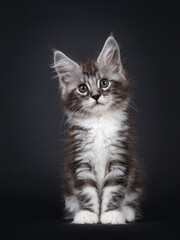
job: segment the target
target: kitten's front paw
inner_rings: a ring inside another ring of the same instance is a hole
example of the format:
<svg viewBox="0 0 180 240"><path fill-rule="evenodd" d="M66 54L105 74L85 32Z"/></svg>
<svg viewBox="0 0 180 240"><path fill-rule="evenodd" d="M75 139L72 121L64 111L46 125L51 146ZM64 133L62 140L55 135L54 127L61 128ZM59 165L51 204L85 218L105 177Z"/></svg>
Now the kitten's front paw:
<svg viewBox="0 0 180 240"><path fill-rule="evenodd" d="M111 211L109 211L102 214L100 220L101 223L104 224L125 224L125 218L123 213L119 211L115 210Z"/></svg>
<svg viewBox="0 0 180 240"><path fill-rule="evenodd" d="M83 210L79 212L75 215L74 220L72 223L77 224L94 224L98 223L98 217L95 213L85 210Z"/></svg>

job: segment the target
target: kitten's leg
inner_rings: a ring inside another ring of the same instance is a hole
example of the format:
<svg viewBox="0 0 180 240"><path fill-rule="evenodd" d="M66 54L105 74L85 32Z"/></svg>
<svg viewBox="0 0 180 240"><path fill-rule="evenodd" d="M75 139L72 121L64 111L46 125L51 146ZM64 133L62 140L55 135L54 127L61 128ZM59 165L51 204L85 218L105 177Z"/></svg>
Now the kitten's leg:
<svg viewBox="0 0 180 240"><path fill-rule="evenodd" d="M128 190L127 191L125 195L125 197L122 204L122 207L126 221L129 222L133 221L136 219L142 218L141 217L141 213L139 205L142 197L143 183L142 178L138 172L138 176L137 174L137 168L136 170L136 177L134 177L134 174L131 174L129 178Z"/></svg>
<svg viewBox="0 0 180 240"><path fill-rule="evenodd" d="M106 175L103 188L102 200L101 211L101 215L100 219L101 223L108 224L123 224L125 223L125 219L124 214L121 207L122 207L122 203L124 198L127 186L127 178L128 180L127 171L127 167L125 162L123 161L119 161L115 160L110 162L110 164L109 173Z"/></svg>
<svg viewBox="0 0 180 240"><path fill-rule="evenodd" d="M137 189L137 191L135 192L130 192L126 193L125 197L122 204L122 208L125 218L125 219L127 222L131 222L142 217L141 216L139 205L140 198L142 193L142 189Z"/></svg>
<svg viewBox="0 0 180 240"><path fill-rule="evenodd" d="M70 196L65 196L65 207L67 214L65 218L66 219L70 219L74 218L75 214L79 211L79 203L77 199L76 195L72 195Z"/></svg>
<svg viewBox="0 0 180 240"><path fill-rule="evenodd" d="M76 171L74 182L75 189L80 208L79 212L76 213L73 223L77 223L82 224L88 223L90 224L97 223L99 220L99 198L97 190L97 186L95 177L93 173L90 169L84 167L84 163L82 168L79 167Z"/></svg>
<svg viewBox="0 0 180 240"><path fill-rule="evenodd" d="M128 187L122 205L123 212L125 217L125 220L128 222L135 221L133 220L141 218L141 213L139 205L140 205L140 201L142 197L143 184L143 180L141 175L138 169L136 168L134 168L129 175Z"/></svg>

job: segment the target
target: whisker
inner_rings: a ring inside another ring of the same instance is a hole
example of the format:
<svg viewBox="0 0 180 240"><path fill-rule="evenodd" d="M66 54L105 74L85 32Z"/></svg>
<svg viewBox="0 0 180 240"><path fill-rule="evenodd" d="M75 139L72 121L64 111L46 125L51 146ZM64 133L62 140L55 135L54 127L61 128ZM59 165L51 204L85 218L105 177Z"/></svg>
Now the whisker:
<svg viewBox="0 0 180 240"><path fill-rule="evenodd" d="M128 104L128 106L134 110L135 110L135 111L138 115L139 117L140 115L139 110L138 110L136 105L131 99L130 101ZM134 104L134 106L129 103L132 102L130 103Z"/></svg>

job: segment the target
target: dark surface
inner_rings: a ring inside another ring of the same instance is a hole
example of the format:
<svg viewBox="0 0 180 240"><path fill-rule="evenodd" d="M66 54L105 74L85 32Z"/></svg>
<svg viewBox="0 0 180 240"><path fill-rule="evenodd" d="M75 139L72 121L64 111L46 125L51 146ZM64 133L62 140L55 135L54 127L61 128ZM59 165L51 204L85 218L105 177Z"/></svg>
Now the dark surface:
<svg viewBox="0 0 180 240"><path fill-rule="evenodd" d="M0 158L0 189L1 196L0 213L2 217L1 230L2 239L47 239L86 238L153 239L179 239L180 194L179 127L180 118L179 109L179 44L180 40L179 33L180 26L178 1L165 1L159 2L146 1L142 2L132 1L89 2L72 2L60 1L28 2L7 1L0 4L0 31L1 35L0 42L1 81L0 92L1 113L0 122L1 129ZM124 67L128 70L132 85L132 92L131 113L133 120L134 132L138 159L141 164L145 181L145 195L142 208L145 217L139 222L123 226L105 226L101 225L91 226L70 225L62 220L61 187L61 177L60 168L64 153L65 142L63 112L59 100L57 79L53 78L54 73L50 66L53 61L53 48L59 49L69 56L78 61L84 60L88 57L97 56L108 36L112 30L120 46Z"/></svg>
<svg viewBox="0 0 180 240"><path fill-rule="evenodd" d="M148 213L148 217L134 223L130 223L125 225L103 225L99 224L95 225L73 225L68 222L62 221L60 217L55 212L50 214L46 209L52 207L47 204L44 208L44 213L39 214L39 206L37 210L37 204L34 209L30 214L28 207L28 205L23 214L18 214L10 216L6 215L3 219L1 234L3 234L3 239L113 239L170 239L175 239L179 240L179 219L172 216L161 217L157 218L157 215L159 215L159 211L156 208L155 215Z"/></svg>
<svg viewBox="0 0 180 240"><path fill-rule="evenodd" d="M178 216L174 213L168 213L166 207L166 211L156 206L146 206L146 211L144 208L144 218L134 223L130 223L125 225L100 225L102 224L94 225L75 225L71 224L67 221L62 221L61 214L57 208L57 206L53 200L47 197L44 199L32 199L34 198L26 199L27 198L16 199L17 201L14 205L12 201L8 205L9 209L8 213L3 214L3 220L1 226L1 235L3 234L4 239L75 239L100 239L144 239L179 239L179 221Z"/></svg>

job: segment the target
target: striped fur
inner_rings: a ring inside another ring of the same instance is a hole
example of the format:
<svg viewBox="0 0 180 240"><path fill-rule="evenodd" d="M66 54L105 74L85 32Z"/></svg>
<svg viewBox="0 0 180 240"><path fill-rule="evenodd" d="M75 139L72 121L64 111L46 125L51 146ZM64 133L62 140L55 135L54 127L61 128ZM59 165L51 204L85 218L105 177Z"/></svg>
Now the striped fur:
<svg viewBox="0 0 180 240"><path fill-rule="evenodd" d="M68 145L64 162L65 206L68 214L73 219L73 223L87 223L120 224L135 220L138 216L139 202L142 191L142 179L138 169L131 136L131 132L130 119L128 111L129 93L129 83L127 79L121 63L119 48L114 38L109 36L97 60L90 59L84 63L78 64L74 62L59 51L55 52L55 67L60 79L61 98L67 115L68 137ZM77 87L82 84L86 84L87 90L85 93L81 93ZM107 87L101 87L101 79L106 79L109 83ZM93 97L98 95L98 100Z"/></svg>

